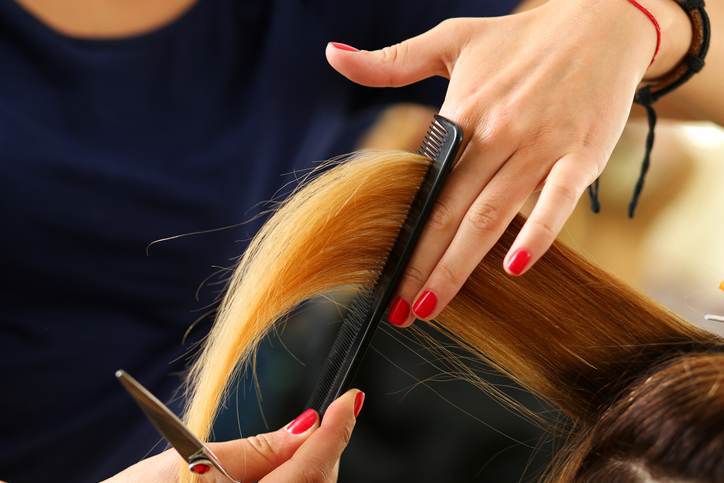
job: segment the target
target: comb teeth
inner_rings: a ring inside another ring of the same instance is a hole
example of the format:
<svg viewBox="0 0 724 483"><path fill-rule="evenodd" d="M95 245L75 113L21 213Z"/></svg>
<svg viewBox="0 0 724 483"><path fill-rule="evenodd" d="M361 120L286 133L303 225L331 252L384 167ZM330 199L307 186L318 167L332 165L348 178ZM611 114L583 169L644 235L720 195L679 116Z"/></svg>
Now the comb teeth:
<svg viewBox="0 0 724 483"><path fill-rule="evenodd" d="M354 299L346 313L318 384L308 407L317 408L321 416L330 403L349 387L378 325L391 301L404 270L444 181L451 169L462 141L462 132L453 122L436 115L420 147L418 152L432 161L416 195L410 205L406 218L399 231L373 286L360 292Z"/></svg>
<svg viewBox="0 0 724 483"><path fill-rule="evenodd" d="M418 150L418 154L425 156L430 159L437 159L440 155L443 147L448 137L448 132L436 117L428 129L421 145Z"/></svg>
<svg viewBox="0 0 724 483"><path fill-rule="evenodd" d="M310 401L308 407L317 408L321 411L325 410L341 392L335 389L341 386L343 378L352 353L362 344L362 339L365 335L363 329L368 322L373 303L373 297L371 289L362 289L354 298L347 308L334 342L328 355L326 367L318 382Z"/></svg>

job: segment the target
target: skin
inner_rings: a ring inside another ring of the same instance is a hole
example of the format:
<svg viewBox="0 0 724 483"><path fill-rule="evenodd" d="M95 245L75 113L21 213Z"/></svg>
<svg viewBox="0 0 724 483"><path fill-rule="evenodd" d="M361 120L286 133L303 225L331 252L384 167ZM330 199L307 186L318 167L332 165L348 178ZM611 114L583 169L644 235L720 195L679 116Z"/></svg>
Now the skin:
<svg viewBox="0 0 724 483"><path fill-rule="evenodd" d="M196 0L165 0L158 2L143 0L64 0L60 2L52 0L17 0L26 10L50 27L68 36L84 38L119 38L142 34L172 21L196 3Z"/></svg>
<svg viewBox="0 0 724 483"><path fill-rule="evenodd" d="M436 75L451 80L440 113L462 126L467 140L460 159L441 194L398 291L404 305L414 307L399 326L409 326L416 318L433 319L443 310L531 195L540 190L538 201L506 257L503 267L510 273L512 256L522 249L531 255L522 275L547 251L588 186L601 174L629 118L636 89L642 80L660 77L678 63L690 45L692 33L688 17L673 0L642 0L661 23L663 42L655 62L651 64L656 45L655 30L647 17L625 0L570 1L552 0L518 14L497 18L450 19L421 35L378 51L353 51L328 45L326 52L330 65L355 83L373 87L399 87ZM715 37L707 69L664 110L664 114L685 117L691 113L724 125L724 107L720 93L722 42ZM438 300L432 311L423 314L415 311L415 301L432 291ZM721 1L710 8L715 31L723 32ZM676 102L689 106L686 112L672 109Z"/></svg>
<svg viewBox="0 0 724 483"><path fill-rule="evenodd" d="M295 435L283 428L271 433L262 434L248 438L208 445L231 475L239 481L258 481L262 483L300 482L305 483L327 483L337 481L340 458L350 439L355 426L354 403L358 390L354 389L347 392L330 405L321 423L316 423L304 433ZM180 466L185 464L174 450L169 450L142 461L109 479L105 483L127 483L143 481L156 482L175 482Z"/></svg>

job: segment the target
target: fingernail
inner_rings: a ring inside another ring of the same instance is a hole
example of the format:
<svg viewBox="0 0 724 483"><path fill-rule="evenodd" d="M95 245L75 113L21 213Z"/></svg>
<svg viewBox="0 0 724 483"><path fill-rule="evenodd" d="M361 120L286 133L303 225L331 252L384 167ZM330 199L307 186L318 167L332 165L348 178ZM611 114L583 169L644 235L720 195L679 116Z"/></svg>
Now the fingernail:
<svg viewBox="0 0 724 483"><path fill-rule="evenodd" d="M414 313L420 318L425 318L429 316L434 310L436 306L437 302L437 298L434 292L427 290L420 295L413 307Z"/></svg>
<svg viewBox="0 0 724 483"><path fill-rule="evenodd" d="M405 323L408 317L409 313L409 304L405 300L398 296L393 300L393 301L388 312L388 320L391 324L396 326L400 326Z"/></svg>
<svg viewBox="0 0 724 483"><path fill-rule="evenodd" d="M354 414L355 418L358 416L363 406L363 405L365 398L365 393L361 391L360 391L356 394L354 402Z"/></svg>
<svg viewBox="0 0 724 483"><path fill-rule="evenodd" d="M312 409L307 409L296 418L292 422L287 425L286 430L292 434L301 434L305 432L313 426L317 422L318 416L317 412Z"/></svg>
<svg viewBox="0 0 724 483"><path fill-rule="evenodd" d="M508 263L508 271L512 274L517 276L522 274L529 262L531 258L530 253L524 249L520 249L513 254Z"/></svg>
<svg viewBox="0 0 724 483"><path fill-rule="evenodd" d="M331 45L337 49L346 51L355 52L359 51L360 50L356 48L347 44L342 43L338 42L330 42Z"/></svg>

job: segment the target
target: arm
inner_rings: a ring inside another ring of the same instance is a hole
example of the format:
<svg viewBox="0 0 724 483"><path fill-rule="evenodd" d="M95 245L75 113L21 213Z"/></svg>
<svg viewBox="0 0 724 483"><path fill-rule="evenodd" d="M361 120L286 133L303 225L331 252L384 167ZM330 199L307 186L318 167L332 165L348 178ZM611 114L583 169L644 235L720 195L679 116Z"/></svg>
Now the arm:
<svg viewBox="0 0 724 483"><path fill-rule="evenodd" d="M400 87L434 75L448 78L450 82L440 113L462 126L467 141L460 159L445 186L413 256L398 294L419 319L433 319L444 309L499 237L533 191L541 189L540 197L504 261L504 269L513 276L523 275L548 249L588 186L598 178L608 161L630 115L635 92L642 81L663 75L678 63L690 46L691 28L688 17L673 0L638 0L655 14L663 30L662 49L652 65L657 38L651 21L628 0L549 0L530 10L503 17L449 19L424 34L378 51L360 51L327 46L327 59L336 70L355 82L372 87ZM714 85L720 73L721 41L715 37L707 71L671 99L686 106L700 118L724 123L720 97ZM711 9L715 29L721 34L721 2ZM414 320L412 312L396 325L407 326Z"/></svg>

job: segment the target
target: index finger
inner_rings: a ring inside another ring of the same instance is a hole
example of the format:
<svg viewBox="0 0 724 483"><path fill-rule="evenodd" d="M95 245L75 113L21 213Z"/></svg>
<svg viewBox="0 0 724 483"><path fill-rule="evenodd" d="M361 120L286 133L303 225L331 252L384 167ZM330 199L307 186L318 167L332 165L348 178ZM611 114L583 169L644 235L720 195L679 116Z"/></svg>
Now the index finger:
<svg viewBox="0 0 724 483"><path fill-rule="evenodd" d="M351 437L361 406L364 400L364 392L354 389L347 392L331 404L327 410L320 426L304 443L294 454L290 459L260 481L264 483L285 482L291 481L328 482L336 481L338 462Z"/></svg>

